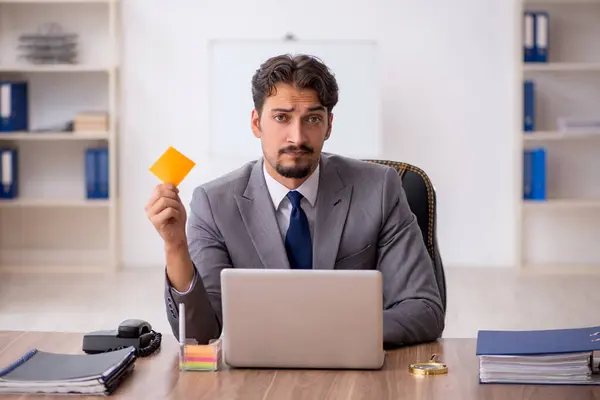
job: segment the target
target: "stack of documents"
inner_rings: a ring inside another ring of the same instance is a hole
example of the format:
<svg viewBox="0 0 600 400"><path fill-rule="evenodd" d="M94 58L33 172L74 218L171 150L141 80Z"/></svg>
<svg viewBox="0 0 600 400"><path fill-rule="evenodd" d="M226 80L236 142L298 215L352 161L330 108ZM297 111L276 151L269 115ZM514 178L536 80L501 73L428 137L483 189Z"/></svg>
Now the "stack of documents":
<svg viewBox="0 0 600 400"><path fill-rule="evenodd" d="M44 352L34 349L28 352L9 366L0 366L0 384L0 393L32 393L106 395L112 394L133 369L136 358L134 347L106 353L90 355L85 354L81 355L60 354Z"/></svg>
<svg viewBox="0 0 600 400"><path fill-rule="evenodd" d="M81 112L76 114L73 123L73 128L74 132L104 132L108 131L108 113L104 112Z"/></svg>
<svg viewBox="0 0 600 400"><path fill-rule="evenodd" d="M553 384L584 384L593 385L600 384L600 375L597 375L599 358L594 356L594 351L600 350L600 327L588 328L528 331L479 331L478 336L476 353L479 357L479 377L481 383Z"/></svg>

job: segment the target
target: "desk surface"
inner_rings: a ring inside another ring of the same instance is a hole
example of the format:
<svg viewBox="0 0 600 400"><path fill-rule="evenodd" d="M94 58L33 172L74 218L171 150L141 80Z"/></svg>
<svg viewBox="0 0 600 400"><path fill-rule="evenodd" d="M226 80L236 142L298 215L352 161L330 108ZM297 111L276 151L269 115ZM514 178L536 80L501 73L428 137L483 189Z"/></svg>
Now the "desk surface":
<svg viewBox="0 0 600 400"><path fill-rule="evenodd" d="M600 388L568 386L502 385L483 385L478 382L478 359L475 355L476 339L444 339L439 342L414 346L388 352L384 369L372 372L350 371L239 370L232 369L215 372L188 372L182 373L178 372L177 344L173 336L164 335L161 350L148 358L142 358L137 361L134 373L128 378L111 398L120 399L256 399L267 400L308 399L347 399L463 399L600 399ZM70 333L25 332L0 332L0 367L5 366L32 347L51 352L81 353L82 334ZM417 360L427 361L434 352L450 367L447 376L414 377L408 371L408 364ZM38 395L20 396L2 396L3 399L52 398Z"/></svg>

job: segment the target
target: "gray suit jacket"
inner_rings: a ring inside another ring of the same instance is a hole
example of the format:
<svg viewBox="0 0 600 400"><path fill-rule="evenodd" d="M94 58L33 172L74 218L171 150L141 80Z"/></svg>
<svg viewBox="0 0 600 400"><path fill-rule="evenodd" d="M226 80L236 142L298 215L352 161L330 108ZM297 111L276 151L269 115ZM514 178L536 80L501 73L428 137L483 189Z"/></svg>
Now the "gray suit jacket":
<svg viewBox="0 0 600 400"><path fill-rule="evenodd" d="M438 339L444 329L445 317L430 258L427 252L416 218L409 208L400 177L393 168L325 153L321 157L321 168L314 233L313 265L315 269L379 269L383 276L384 321L383 332L385 345L411 344ZM186 336L203 343L220 336L222 324L220 273L223 268L290 268L283 241L278 228L274 207L267 189L260 160L249 163L237 170L196 188L193 194L187 229L190 255L196 269L196 282L186 294L180 294L172 289L167 277L164 293L168 319L174 335L178 337L178 303L183 302L186 308Z"/></svg>

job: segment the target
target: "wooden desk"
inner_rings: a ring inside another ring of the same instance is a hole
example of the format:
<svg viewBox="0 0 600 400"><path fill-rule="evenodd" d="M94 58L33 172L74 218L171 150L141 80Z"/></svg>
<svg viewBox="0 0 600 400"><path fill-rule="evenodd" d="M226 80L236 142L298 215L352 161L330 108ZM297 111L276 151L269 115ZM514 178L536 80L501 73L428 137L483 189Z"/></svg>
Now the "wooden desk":
<svg viewBox="0 0 600 400"><path fill-rule="evenodd" d="M387 354L386 363L382 370L370 372L354 371L229 370L214 372L188 372L182 373L178 372L177 344L173 336L164 335L161 350L148 358L142 358L137 361L135 370L111 398L118 399L212 399L276 400L299 399L314 400L351 399L378 400L395 399L483 399L487 400L500 399L600 399L600 388L567 386L480 385L478 381L478 360L475 354L476 341L472 339L444 339L437 343L427 344L392 351ZM32 347L51 352L81 353L82 334L69 333L19 332L0 332L0 367L5 366ZM445 376L417 377L408 374L408 364L416 360L428 360L433 352L439 355L439 359L449 364L449 373ZM52 397L39 395L25 396L12 396L0 396L4 400L29 398L36 399Z"/></svg>

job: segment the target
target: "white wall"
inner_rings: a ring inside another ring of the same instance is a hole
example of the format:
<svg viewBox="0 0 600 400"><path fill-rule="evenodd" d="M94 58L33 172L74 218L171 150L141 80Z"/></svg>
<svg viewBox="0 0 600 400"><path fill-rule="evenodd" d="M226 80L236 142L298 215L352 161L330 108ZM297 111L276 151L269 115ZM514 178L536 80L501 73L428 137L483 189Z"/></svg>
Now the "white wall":
<svg viewBox="0 0 600 400"><path fill-rule="evenodd" d="M415 163L429 174L437 189L439 205L438 236L446 266L513 266L517 257L515 206L520 194L515 183L515 144L520 114L516 101L520 92L515 84L516 65L521 53L515 38L521 23L512 1L432 0L410 1L372 0L283 2L279 0L210 2L182 1L168 4L157 0L125 0L123 6L124 43L122 76L123 100L120 157L120 175L122 258L124 266L160 266L163 262L161 241L144 214L144 205L157 181L147 169L169 145L174 145L198 163L181 187L184 202L188 203L194 186L239 166L242 160L218 160L209 158L206 148L190 146L208 136L206 41L215 38L279 38L291 31L302 39L376 39L382 44L385 82L383 96L386 158Z"/></svg>

